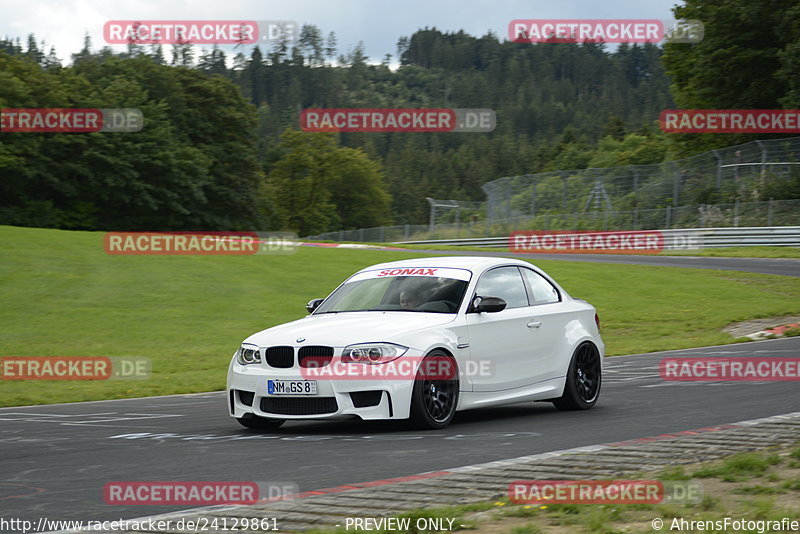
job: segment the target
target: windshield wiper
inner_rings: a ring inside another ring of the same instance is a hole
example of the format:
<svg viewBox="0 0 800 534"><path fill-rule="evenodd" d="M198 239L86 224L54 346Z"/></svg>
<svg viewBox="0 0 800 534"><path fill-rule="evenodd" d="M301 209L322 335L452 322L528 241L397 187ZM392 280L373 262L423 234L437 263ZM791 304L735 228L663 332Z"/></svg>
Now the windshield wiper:
<svg viewBox="0 0 800 534"><path fill-rule="evenodd" d="M363 310L342 310L328 311L315 313L314 315L330 314L334 314L350 312L369 311L371 310L361 309Z"/></svg>

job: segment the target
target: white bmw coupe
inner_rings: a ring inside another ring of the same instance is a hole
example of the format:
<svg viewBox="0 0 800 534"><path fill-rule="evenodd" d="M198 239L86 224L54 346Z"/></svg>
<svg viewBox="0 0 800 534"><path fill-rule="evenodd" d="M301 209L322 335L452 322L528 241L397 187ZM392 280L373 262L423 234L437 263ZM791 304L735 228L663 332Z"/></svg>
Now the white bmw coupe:
<svg viewBox="0 0 800 534"><path fill-rule="evenodd" d="M562 410L589 409L597 402L601 386L604 349L595 308L583 300L573 298L547 274L525 261L492 257L430 257L375 265L354 273L326 298L309 301L307 317L258 332L244 340L229 364L227 385L230 414L248 429L275 429L288 420L351 418L409 420L420 428L441 428L449 424L458 410L534 401L549 401Z"/></svg>

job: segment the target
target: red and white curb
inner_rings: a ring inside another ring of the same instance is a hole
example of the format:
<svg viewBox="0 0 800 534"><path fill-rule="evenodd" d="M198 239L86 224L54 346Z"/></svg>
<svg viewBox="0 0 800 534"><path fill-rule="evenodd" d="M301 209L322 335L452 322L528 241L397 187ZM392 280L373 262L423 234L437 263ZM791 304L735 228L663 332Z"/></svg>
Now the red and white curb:
<svg viewBox="0 0 800 534"><path fill-rule="evenodd" d="M787 330L800 328L800 323L792 323L788 324L782 325L763 330L744 336L756 341L761 340L772 339L776 337L782 337Z"/></svg>

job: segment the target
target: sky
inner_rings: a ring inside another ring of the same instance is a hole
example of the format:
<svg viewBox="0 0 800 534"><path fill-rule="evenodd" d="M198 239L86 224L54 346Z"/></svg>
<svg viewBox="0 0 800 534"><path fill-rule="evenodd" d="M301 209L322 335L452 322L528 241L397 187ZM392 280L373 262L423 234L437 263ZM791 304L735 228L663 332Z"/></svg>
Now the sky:
<svg viewBox="0 0 800 534"><path fill-rule="evenodd" d="M109 20L288 20L317 25L327 37L328 32L335 31L338 41L338 53L346 53L362 41L371 62L378 62L387 53L395 55L397 40L425 27L433 27L445 31L462 30L478 37L491 31L503 38L507 36L508 23L515 19L674 19L672 8L679 0L548 0L285 0L279 1L265 0L0 0L0 37L19 37L25 44L28 34L34 33L38 41L44 40L47 44L45 54L54 45L58 56L66 65L70 55L82 49L84 33L88 32L92 39L93 50L97 50L106 44L103 39L103 26ZM112 45L116 51L123 51L126 45Z"/></svg>

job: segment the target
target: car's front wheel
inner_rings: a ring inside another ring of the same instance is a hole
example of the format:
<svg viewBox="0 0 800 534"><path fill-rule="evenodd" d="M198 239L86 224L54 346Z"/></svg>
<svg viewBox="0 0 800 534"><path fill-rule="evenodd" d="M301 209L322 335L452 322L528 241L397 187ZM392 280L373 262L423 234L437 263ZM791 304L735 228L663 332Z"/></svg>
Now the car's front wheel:
<svg viewBox="0 0 800 534"><path fill-rule="evenodd" d="M277 429L286 422L282 419L272 419L260 417L250 414L245 414L244 416L236 419L244 427L255 430L270 430Z"/></svg>
<svg viewBox="0 0 800 534"><path fill-rule="evenodd" d="M438 429L447 426L453 419L457 408L459 393L458 373L454 359L444 351L434 350L424 358L416 375L413 390L411 404L411 423L414 427L422 429Z"/></svg>
<svg viewBox="0 0 800 534"><path fill-rule="evenodd" d="M561 397L552 401L559 410L582 410L589 409L596 404L600 390L602 378L602 371L600 355L595 345L589 342L585 342L578 347L572 357L568 371L564 392Z"/></svg>

